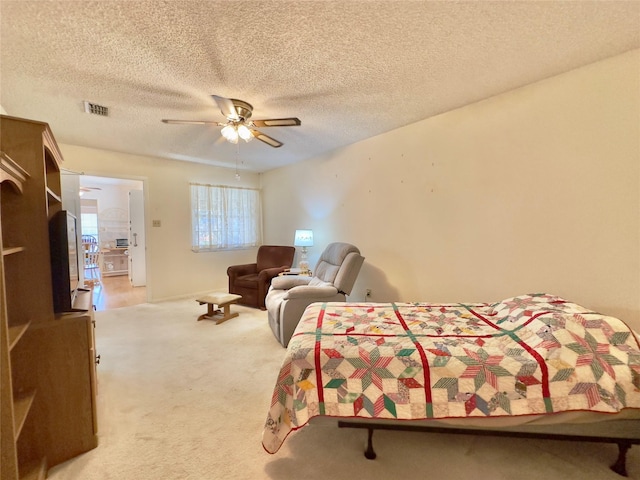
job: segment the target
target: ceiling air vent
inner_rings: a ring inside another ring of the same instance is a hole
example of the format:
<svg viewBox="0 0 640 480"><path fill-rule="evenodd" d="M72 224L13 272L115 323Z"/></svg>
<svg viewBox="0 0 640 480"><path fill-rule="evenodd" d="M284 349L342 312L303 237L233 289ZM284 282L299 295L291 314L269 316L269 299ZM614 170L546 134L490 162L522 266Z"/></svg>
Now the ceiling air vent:
<svg viewBox="0 0 640 480"><path fill-rule="evenodd" d="M96 104L86 101L84 101L84 108L86 113L98 115L103 116L108 116L108 107Z"/></svg>

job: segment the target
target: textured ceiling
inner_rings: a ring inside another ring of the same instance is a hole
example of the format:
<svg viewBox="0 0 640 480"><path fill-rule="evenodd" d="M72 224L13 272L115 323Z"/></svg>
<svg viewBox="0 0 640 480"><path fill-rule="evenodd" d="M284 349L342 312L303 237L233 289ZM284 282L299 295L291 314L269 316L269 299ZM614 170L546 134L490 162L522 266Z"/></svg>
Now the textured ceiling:
<svg viewBox="0 0 640 480"><path fill-rule="evenodd" d="M640 46L640 1L525 1L521 2L387 1L0 1L0 104L11 115L49 122L58 142L110 150L228 166L264 171L302 160L429 117ZM210 94L242 99L254 105L253 119L297 116L302 126L265 128L263 132L285 143L277 150L259 141L240 144L239 148L220 140L220 127L163 124L161 118L225 121ZM108 119L84 113L83 100L110 107Z"/></svg>

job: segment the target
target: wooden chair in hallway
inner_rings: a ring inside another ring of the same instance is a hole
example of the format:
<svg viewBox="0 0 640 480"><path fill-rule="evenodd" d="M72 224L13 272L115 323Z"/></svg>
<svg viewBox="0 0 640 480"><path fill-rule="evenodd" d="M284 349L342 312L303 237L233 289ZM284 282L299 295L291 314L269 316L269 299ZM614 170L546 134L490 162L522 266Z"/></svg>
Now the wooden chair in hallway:
<svg viewBox="0 0 640 480"><path fill-rule="evenodd" d="M84 234L81 236L83 245L88 244L98 244L97 239L95 236L91 235L86 235Z"/></svg>
<svg viewBox="0 0 640 480"><path fill-rule="evenodd" d="M97 244L90 243L85 245L85 261L84 265L85 281L95 284L101 284L100 257L100 250Z"/></svg>
<svg viewBox="0 0 640 480"><path fill-rule="evenodd" d="M95 237L96 236L83 234L81 237L82 241L82 245L83 251L86 253L93 245L97 246L98 244L97 238Z"/></svg>

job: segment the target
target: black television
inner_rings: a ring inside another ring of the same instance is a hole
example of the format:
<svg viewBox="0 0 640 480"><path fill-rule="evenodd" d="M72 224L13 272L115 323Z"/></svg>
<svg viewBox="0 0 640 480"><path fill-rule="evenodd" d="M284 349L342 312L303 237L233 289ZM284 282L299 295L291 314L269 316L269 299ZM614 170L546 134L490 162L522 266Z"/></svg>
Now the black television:
<svg viewBox="0 0 640 480"><path fill-rule="evenodd" d="M49 222L51 269L54 309L56 313L77 311L74 307L74 301L79 289L79 277L80 259L76 231L76 217L65 209L54 214Z"/></svg>

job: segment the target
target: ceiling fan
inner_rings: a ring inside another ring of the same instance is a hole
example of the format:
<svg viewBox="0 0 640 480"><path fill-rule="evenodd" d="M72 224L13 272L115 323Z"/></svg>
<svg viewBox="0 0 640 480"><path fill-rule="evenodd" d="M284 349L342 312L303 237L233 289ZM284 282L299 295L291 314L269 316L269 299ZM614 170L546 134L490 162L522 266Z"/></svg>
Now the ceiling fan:
<svg viewBox="0 0 640 480"><path fill-rule="evenodd" d="M169 124L197 124L204 125L211 124L223 127L221 133L225 139L231 143L236 144L239 138L247 142L255 138L275 148L281 147L283 143L259 131L255 128L272 127L299 126L301 123L300 119L294 117L290 118L255 120L250 119L254 107L250 104L241 100L222 97L215 95L211 95L219 107L223 115L227 118L227 122L181 120L163 119L162 122Z"/></svg>
<svg viewBox="0 0 640 480"><path fill-rule="evenodd" d="M103 189L99 187L92 187L80 186L79 189L79 196L83 196L86 193L90 192L94 190L96 190L98 191Z"/></svg>

